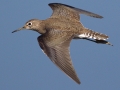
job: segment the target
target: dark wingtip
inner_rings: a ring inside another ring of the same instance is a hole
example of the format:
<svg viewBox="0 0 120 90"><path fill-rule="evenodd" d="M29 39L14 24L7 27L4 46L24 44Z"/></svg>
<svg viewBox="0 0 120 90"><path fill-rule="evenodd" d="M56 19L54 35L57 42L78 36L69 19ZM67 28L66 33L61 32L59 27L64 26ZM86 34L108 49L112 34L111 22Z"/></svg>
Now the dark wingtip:
<svg viewBox="0 0 120 90"><path fill-rule="evenodd" d="M99 18L102 19L104 17L99 15L95 18Z"/></svg>
<svg viewBox="0 0 120 90"><path fill-rule="evenodd" d="M103 17L103 16L96 14L90 12L88 12L92 14L90 16L95 18L99 18L102 19Z"/></svg>
<svg viewBox="0 0 120 90"><path fill-rule="evenodd" d="M79 77L78 79L73 79L77 84L81 84L80 79L79 81Z"/></svg>
<svg viewBox="0 0 120 90"><path fill-rule="evenodd" d="M76 83L78 83L80 86L81 82L80 81Z"/></svg>

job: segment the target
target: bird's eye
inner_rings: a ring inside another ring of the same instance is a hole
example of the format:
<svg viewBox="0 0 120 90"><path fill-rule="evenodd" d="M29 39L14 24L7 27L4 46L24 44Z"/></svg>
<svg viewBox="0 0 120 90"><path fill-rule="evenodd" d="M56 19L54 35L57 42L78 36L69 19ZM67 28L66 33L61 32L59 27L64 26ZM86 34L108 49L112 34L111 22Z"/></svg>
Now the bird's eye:
<svg viewBox="0 0 120 90"><path fill-rule="evenodd" d="M28 22L27 25L30 26L33 24L30 22Z"/></svg>

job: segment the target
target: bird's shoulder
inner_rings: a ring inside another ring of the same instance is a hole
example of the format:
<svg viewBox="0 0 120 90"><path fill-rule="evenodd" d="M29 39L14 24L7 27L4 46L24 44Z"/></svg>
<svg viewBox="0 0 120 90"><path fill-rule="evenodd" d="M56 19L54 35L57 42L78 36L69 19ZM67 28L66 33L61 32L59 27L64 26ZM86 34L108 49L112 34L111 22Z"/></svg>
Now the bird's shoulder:
<svg viewBox="0 0 120 90"><path fill-rule="evenodd" d="M68 31L72 31L70 30L74 31L74 29L76 29L80 27L82 27L84 26L80 23L82 22L76 21L72 21L64 19L56 18L49 18L44 21L45 25L45 28L48 30L55 30Z"/></svg>

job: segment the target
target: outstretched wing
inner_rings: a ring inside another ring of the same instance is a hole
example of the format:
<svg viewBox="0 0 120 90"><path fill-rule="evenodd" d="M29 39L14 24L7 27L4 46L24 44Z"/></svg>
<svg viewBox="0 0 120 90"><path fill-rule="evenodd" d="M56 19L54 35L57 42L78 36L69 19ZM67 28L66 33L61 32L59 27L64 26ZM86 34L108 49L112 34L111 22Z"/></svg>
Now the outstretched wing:
<svg viewBox="0 0 120 90"><path fill-rule="evenodd" d="M103 18L103 17L97 14L84 10L77 8L67 5L59 3L51 3L48 5L52 8L53 12L51 18L59 18L57 17L61 18L65 18L74 20L78 20L79 22L80 18L79 14L84 14L92 17L99 18Z"/></svg>
<svg viewBox="0 0 120 90"><path fill-rule="evenodd" d="M72 35L71 35L66 32L62 33L64 32L60 32L58 33L54 32L54 35L51 35L52 30L49 31L51 32L46 35L48 36L47 38L45 34L45 36L43 35L39 36L38 39L39 44L44 53L50 58L53 63L57 66L66 74L76 82L79 84L80 84L80 82L79 78L78 78L73 66L72 63L70 56L69 47L70 42L72 39L73 38Z"/></svg>

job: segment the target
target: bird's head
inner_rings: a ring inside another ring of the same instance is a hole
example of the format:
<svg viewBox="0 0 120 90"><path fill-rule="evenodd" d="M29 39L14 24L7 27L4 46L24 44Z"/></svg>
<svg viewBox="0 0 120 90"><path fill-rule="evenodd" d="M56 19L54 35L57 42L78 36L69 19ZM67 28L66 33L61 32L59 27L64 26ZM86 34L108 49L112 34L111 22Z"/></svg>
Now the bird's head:
<svg viewBox="0 0 120 90"><path fill-rule="evenodd" d="M13 31L12 33L22 30L26 30L24 29L28 30L31 30L39 32L39 31L41 24L42 21L37 19L32 19L28 21L27 21L23 27Z"/></svg>

